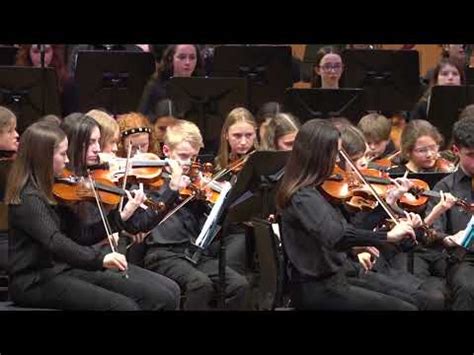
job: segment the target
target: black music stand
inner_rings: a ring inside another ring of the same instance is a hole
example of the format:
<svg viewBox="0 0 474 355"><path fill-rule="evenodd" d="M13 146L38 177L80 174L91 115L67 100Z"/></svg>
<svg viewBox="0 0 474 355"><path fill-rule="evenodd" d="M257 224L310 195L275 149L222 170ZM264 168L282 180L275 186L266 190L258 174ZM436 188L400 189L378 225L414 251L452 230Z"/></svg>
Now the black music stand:
<svg viewBox="0 0 474 355"><path fill-rule="evenodd" d="M302 124L310 119L319 118L343 117L348 118L355 126L364 113L364 89L295 89L291 88L286 90L286 95L285 104L289 109L292 114L299 118Z"/></svg>
<svg viewBox="0 0 474 355"><path fill-rule="evenodd" d="M435 126L436 126L443 135L445 139L445 146L450 144L452 133L452 128L454 124L458 119L460 112L468 105L474 103L474 86L434 86L432 89L429 105L428 114L428 120Z"/></svg>
<svg viewBox="0 0 474 355"><path fill-rule="evenodd" d="M356 49L347 49L343 51L342 57L345 68L342 79L343 87L356 88L362 88L366 90L366 110L385 111L395 112L403 110L411 110L415 104L420 95L419 62L419 55L417 51L388 50Z"/></svg>
<svg viewBox="0 0 474 355"><path fill-rule="evenodd" d="M17 129L20 134L31 124L44 115L51 114L60 116L61 112L59 99L57 78L54 69L50 68L20 67L0 67L0 105L6 106L14 112L17 118Z"/></svg>
<svg viewBox="0 0 474 355"><path fill-rule="evenodd" d="M249 221L254 217L258 217L267 218L269 213L273 213L275 209L274 196L275 192L275 188L283 174L283 170L290 153L291 152L257 151L250 156L239 175L236 183L232 188L227 197L224 208L226 211L222 215L223 220L222 225L222 236L226 235L228 229L231 224ZM221 307L224 307L224 302L225 296L224 292L226 259L226 248L222 237L221 236L219 247L219 299Z"/></svg>
<svg viewBox="0 0 474 355"><path fill-rule="evenodd" d="M11 66L15 65L16 57L18 49L17 47L11 46L0 46L0 66Z"/></svg>
<svg viewBox="0 0 474 355"><path fill-rule="evenodd" d="M228 221L232 223L239 223L249 221L256 217L261 218L267 218L269 214L275 213L275 198L276 188L283 175L284 169L290 153L286 151L257 151L250 156L239 175L236 183L231 191L228 199L229 209L227 216Z"/></svg>
<svg viewBox="0 0 474 355"><path fill-rule="evenodd" d="M174 77L170 79L168 87L168 95L176 105L183 118L193 122L200 128L204 141L205 146L202 153L216 153L219 147L221 130L227 115L234 107L245 106L247 91L247 84L246 79L238 78L212 78L194 77L188 78Z"/></svg>
<svg viewBox="0 0 474 355"><path fill-rule="evenodd" d="M149 78L155 71L155 62L152 53L129 51L78 51L77 64L75 78L79 92L79 108L81 112L86 112L94 108L101 107L105 108L114 115L127 113L132 111L136 111L145 85Z"/></svg>
<svg viewBox="0 0 474 355"><path fill-rule="evenodd" d="M284 98L284 93L285 89L292 86L292 60L291 47L287 46L249 46L230 45L226 46L218 46L215 48L212 77L242 77L248 79L248 106L252 112L257 112L258 108L267 102L272 101L282 102Z"/></svg>

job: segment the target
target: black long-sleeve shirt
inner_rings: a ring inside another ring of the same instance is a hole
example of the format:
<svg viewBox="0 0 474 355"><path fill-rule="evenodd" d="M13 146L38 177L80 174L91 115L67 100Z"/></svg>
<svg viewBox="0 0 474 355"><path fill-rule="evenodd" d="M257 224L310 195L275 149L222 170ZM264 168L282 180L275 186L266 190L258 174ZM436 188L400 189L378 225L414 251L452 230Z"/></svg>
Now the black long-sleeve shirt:
<svg viewBox="0 0 474 355"><path fill-rule="evenodd" d="M324 279L336 274L341 270L346 259L346 250L353 246L379 245L385 242L387 237L387 232L375 232L356 228L345 221L340 210L331 205L321 194L318 190L312 187L306 187L300 189L293 195L289 204L282 212L282 235L283 245L291 266L297 271L297 277L319 279Z"/></svg>
<svg viewBox="0 0 474 355"><path fill-rule="evenodd" d="M460 167L457 171L447 176L441 180L434 186L433 190L438 191L449 192L456 197L465 200L469 203L473 202L471 182L472 178L465 174L463 170ZM472 214L456 206L455 205L434 222L433 226L440 237L443 237L454 234L461 230L465 229L471 218ZM439 201L435 199L429 199L427 210L428 215Z"/></svg>
<svg viewBox="0 0 474 355"><path fill-rule="evenodd" d="M67 205L50 205L30 182L23 190L21 194L22 204L9 206L9 254L10 276L12 281L19 280L19 286L24 288L44 277L51 277L70 267L80 268L88 270L100 270L106 253L110 252L106 247L104 250L91 247L106 238L102 220L97 218L97 208L87 202L82 203L75 206ZM137 212L124 224L117 209L109 212L107 216L112 232L126 230L131 233L136 233L152 229L161 219L165 211L158 212L148 209ZM161 201L169 207L178 194L165 186Z"/></svg>
<svg viewBox="0 0 474 355"><path fill-rule="evenodd" d="M182 208L162 224L155 227L152 232L150 237L147 238L146 243L150 246L173 245L183 245L188 246L199 234L206 218L205 213L209 212L209 209L203 201L195 200Z"/></svg>
<svg viewBox="0 0 474 355"><path fill-rule="evenodd" d="M171 207L178 196L178 192L170 189L169 184L167 182L157 193L149 192L147 194L148 198L155 202L156 205L163 203L163 208L159 210L151 207L146 209L139 208L134 213L127 221L123 223L124 229L131 234L135 234L141 232L147 232L151 230L160 222L167 210ZM70 204L64 208L64 218L79 224L89 224L101 221L101 217L95 201L81 201L74 204ZM105 238L105 231L101 239L92 243L96 243Z"/></svg>
<svg viewBox="0 0 474 355"><path fill-rule="evenodd" d="M25 288L45 277L52 277L70 266L90 270L101 270L104 254L88 245L104 235L104 228L101 222L87 225L72 223L76 221L70 219L70 212L61 206L49 204L37 189L29 182L21 193L21 205L9 205L9 271L11 283L18 287ZM114 232L124 228L118 212L112 212L108 219Z"/></svg>

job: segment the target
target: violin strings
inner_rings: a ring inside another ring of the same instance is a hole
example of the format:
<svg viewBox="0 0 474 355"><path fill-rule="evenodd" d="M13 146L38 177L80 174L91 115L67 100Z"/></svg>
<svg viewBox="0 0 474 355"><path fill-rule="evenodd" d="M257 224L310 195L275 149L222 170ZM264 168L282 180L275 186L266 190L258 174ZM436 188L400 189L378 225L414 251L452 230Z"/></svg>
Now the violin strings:
<svg viewBox="0 0 474 355"><path fill-rule="evenodd" d="M398 220L396 219L394 215L390 210L389 206L382 200L371 184L369 184L352 161L351 160L343 148L341 148L340 153L356 174L359 179L369 188L376 199L381 205L382 207L395 224L399 224Z"/></svg>

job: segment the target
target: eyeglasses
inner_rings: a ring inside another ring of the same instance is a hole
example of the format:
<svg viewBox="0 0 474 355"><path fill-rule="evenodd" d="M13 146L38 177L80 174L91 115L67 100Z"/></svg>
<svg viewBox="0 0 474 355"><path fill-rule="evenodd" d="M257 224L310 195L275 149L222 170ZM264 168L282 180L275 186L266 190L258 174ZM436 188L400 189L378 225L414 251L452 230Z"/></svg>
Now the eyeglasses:
<svg viewBox="0 0 474 355"><path fill-rule="evenodd" d="M419 154L426 154L430 152L435 153L437 153L439 150L439 145L434 145L430 146L418 148L413 149L413 152Z"/></svg>
<svg viewBox="0 0 474 355"><path fill-rule="evenodd" d="M330 63L319 66L320 69L327 72L331 70L336 71L338 71L342 70L343 66L342 63L330 64L328 64Z"/></svg>

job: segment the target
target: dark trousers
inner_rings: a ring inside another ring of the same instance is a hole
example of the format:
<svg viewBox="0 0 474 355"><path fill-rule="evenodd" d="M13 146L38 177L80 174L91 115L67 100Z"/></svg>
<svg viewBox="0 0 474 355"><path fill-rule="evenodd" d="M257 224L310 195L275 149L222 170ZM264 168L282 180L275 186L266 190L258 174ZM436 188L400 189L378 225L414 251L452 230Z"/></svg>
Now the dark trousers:
<svg viewBox="0 0 474 355"><path fill-rule="evenodd" d="M448 266L447 281L451 297L451 310L465 310L474 311L474 255L470 253L465 255L462 261L458 261Z"/></svg>
<svg viewBox="0 0 474 355"><path fill-rule="evenodd" d="M444 296L439 299L435 297L430 293L430 289L437 287L429 281L420 278L401 270L388 269L383 272L375 271L371 271L365 272L357 262L353 261L348 261L353 272L346 272L347 279L349 284L365 288L398 298L415 305L421 310L442 310L445 308L444 301Z"/></svg>
<svg viewBox="0 0 474 355"><path fill-rule="evenodd" d="M149 249L145 258L145 266L150 270L157 272L170 278L176 281L185 292L185 302L183 308L187 310L206 310L210 309L210 303L216 296L216 286L219 281L218 268L218 259L203 255L197 265L184 258L184 248L168 248L156 247ZM239 274L227 266L225 272L225 297L226 309L231 309L235 310L242 309L245 301L249 285L245 277Z"/></svg>
<svg viewBox="0 0 474 355"><path fill-rule="evenodd" d="M309 310L388 310L406 311L417 310L416 306L399 298L388 295L362 287L350 284L343 275L337 275L325 280L314 280L290 284L292 301L296 309Z"/></svg>
<svg viewBox="0 0 474 355"><path fill-rule="evenodd" d="M98 271L89 271L78 269L70 269L52 277L46 281L42 281L24 290L17 288L14 279L9 288L11 299L19 306L68 310L93 310L102 311L115 310L119 311L134 310L175 310L179 307L180 291L179 286L173 281L165 277L133 265L129 264L128 274L129 278L124 278L121 273L112 270Z"/></svg>
<svg viewBox="0 0 474 355"><path fill-rule="evenodd" d="M428 309L445 309L447 301L446 300L448 293L445 280L447 267L447 255L437 250L431 249L423 249L419 250L416 250L413 255L413 275L421 279L422 281L420 288L428 298ZM394 255L390 261L390 265L395 269L402 271L407 271L409 253L401 253L401 252Z"/></svg>

